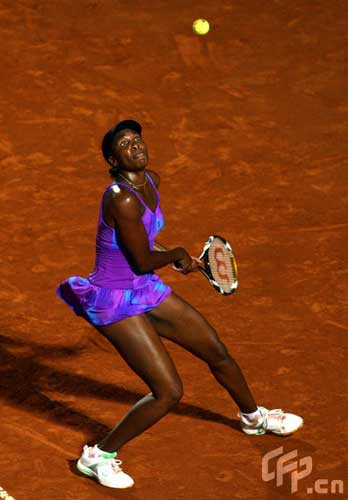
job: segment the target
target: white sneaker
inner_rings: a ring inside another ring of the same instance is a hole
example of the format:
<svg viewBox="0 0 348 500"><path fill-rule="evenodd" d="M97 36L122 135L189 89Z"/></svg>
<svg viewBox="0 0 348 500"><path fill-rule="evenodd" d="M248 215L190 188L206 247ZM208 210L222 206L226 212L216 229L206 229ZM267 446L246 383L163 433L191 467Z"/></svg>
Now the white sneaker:
<svg viewBox="0 0 348 500"><path fill-rule="evenodd" d="M289 413L284 413L283 410L279 409L268 410L266 407L258 406L262 417L255 422L250 424L241 420L241 426L244 433L251 435L260 435L269 432L282 436L286 436L292 434L303 426L303 419L299 416ZM238 411L238 415L241 419L241 413Z"/></svg>
<svg viewBox="0 0 348 500"><path fill-rule="evenodd" d="M108 453L98 449L97 445L90 447L86 444L83 448L83 452L77 463L77 469L84 474L95 478L104 486L112 488L127 488L133 486L134 482L130 476L123 472L120 466L122 460L115 459L117 453Z"/></svg>

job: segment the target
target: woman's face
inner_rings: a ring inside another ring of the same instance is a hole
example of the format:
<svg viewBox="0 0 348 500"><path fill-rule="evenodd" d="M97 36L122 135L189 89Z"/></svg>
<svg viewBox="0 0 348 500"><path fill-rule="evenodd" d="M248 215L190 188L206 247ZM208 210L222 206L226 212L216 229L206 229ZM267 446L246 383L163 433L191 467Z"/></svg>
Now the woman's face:
<svg viewBox="0 0 348 500"><path fill-rule="evenodd" d="M146 145L143 141L140 134L138 132L128 129L124 129L117 134L114 140L113 159L116 160L118 166L122 169L133 171L142 170L145 168L148 162L148 154Z"/></svg>

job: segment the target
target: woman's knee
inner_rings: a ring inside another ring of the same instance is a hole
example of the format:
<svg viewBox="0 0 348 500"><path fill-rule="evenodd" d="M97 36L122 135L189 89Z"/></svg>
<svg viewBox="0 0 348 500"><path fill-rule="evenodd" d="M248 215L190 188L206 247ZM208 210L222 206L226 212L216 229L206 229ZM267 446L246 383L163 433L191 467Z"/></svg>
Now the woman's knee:
<svg viewBox="0 0 348 500"><path fill-rule="evenodd" d="M208 355L206 360L211 368L217 367L227 362L234 362L228 351L224 343L217 339L213 339L209 344L207 351L208 351Z"/></svg>
<svg viewBox="0 0 348 500"><path fill-rule="evenodd" d="M166 383L161 389L157 391L153 391L156 398L163 404L169 407L173 406L179 402L183 396L183 385L181 379L177 379Z"/></svg>

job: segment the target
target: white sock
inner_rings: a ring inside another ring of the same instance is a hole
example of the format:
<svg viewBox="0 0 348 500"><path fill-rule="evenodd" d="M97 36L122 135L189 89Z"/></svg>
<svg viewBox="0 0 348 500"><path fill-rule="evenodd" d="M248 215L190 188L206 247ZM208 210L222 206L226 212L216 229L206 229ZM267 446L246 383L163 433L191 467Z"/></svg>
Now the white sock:
<svg viewBox="0 0 348 500"><path fill-rule="evenodd" d="M240 412L241 416L241 419L243 423L248 424L257 423L263 418L261 413L259 409L258 408L255 412L249 413L244 413Z"/></svg>

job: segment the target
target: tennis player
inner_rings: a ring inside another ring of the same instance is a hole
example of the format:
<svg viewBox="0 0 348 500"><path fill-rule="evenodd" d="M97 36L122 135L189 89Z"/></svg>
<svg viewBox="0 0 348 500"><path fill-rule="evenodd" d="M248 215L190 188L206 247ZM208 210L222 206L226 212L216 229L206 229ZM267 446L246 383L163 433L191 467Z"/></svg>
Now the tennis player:
<svg viewBox="0 0 348 500"><path fill-rule="evenodd" d="M134 484L133 479L120 468L121 461L116 457L121 447L147 429L164 416L181 399L183 392L182 382L171 357L160 337L171 340L206 362L216 380L226 389L238 407L241 429L248 435L258 435L270 432L283 436L293 433L303 425L303 418L279 409L271 410L257 405L240 368L207 320L192 306L175 293L154 271L172 263L181 268L175 271L185 274L197 271L199 261L182 247L168 249L155 241L164 224L158 191L160 179L158 174L148 169L148 149L143 139L141 125L133 120L123 120L107 132L102 143L103 156L110 166L109 172L114 181L105 189L100 208L96 239L96 257L94 271L86 277L70 276L57 287L56 292L77 315L85 319L110 341L133 371L147 384L151 392L139 400L100 442L91 446L85 445L77 464L78 471L97 480L103 485L113 488L127 488Z"/></svg>

